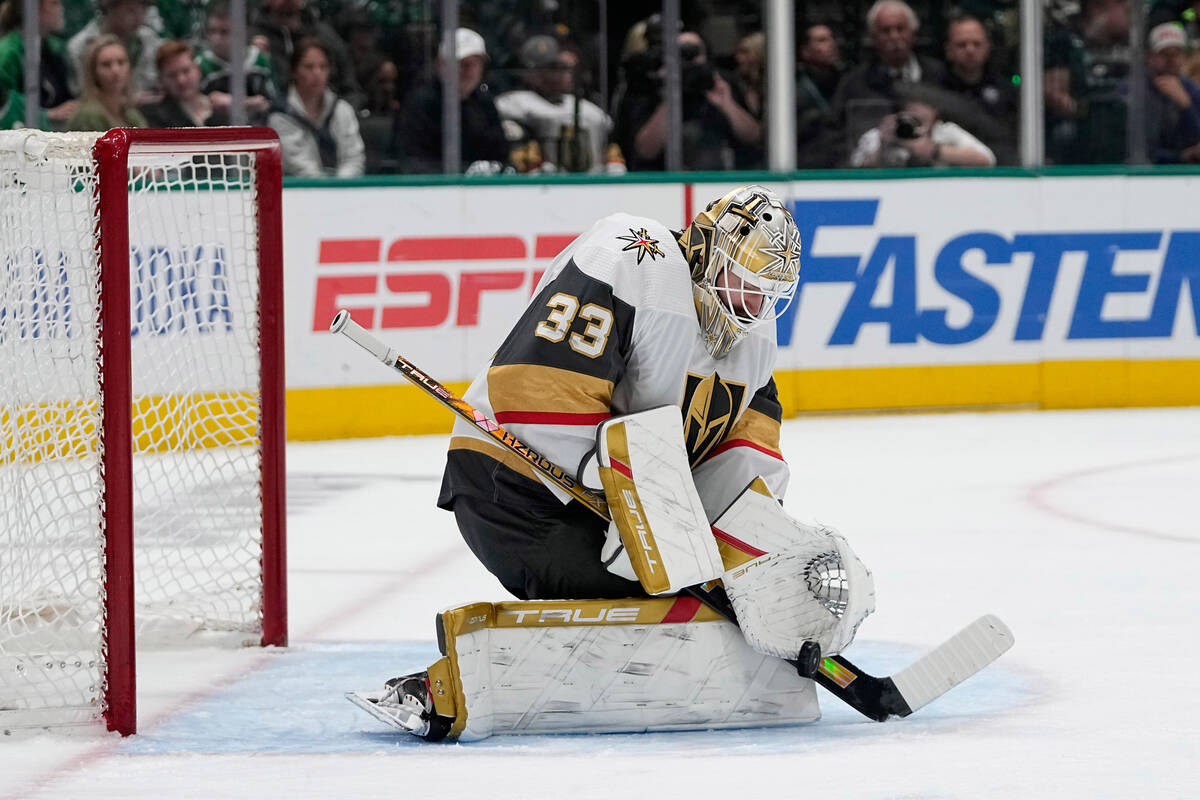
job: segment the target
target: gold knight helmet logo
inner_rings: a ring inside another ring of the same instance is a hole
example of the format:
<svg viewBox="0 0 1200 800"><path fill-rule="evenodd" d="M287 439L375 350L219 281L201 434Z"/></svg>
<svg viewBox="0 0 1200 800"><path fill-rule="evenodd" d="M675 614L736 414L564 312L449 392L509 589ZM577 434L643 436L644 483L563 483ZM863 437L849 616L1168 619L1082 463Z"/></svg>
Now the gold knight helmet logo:
<svg viewBox="0 0 1200 800"><path fill-rule="evenodd" d="M708 377L687 373L682 404L685 443L691 468L697 466L718 443L722 442L735 421L740 410L746 389L745 385L724 380L716 373Z"/></svg>

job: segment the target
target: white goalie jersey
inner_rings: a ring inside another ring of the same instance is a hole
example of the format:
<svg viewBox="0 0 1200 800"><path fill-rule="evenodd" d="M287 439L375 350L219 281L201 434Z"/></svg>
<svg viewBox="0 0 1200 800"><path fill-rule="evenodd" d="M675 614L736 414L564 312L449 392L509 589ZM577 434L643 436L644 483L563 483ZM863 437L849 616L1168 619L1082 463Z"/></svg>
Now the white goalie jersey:
<svg viewBox="0 0 1200 800"><path fill-rule="evenodd" d="M686 447L694 480L710 520L716 517L754 477L761 475L777 498L785 492L789 473L779 448L780 408L772 375L776 352L774 326L763 325L750 332L724 358L716 359L706 350L697 316L689 269L673 232L651 219L616 213L599 221L558 256L539 284L528 307L483 372L472 383L463 399L558 465L573 473L595 447L597 426L608 418L666 405L678 406L682 415ZM565 504L570 496L535 474L524 462L459 419L454 428L446 477L439 504L445 506L459 495L494 499L514 490L524 503L550 492ZM495 483L495 461L529 480Z"/></svg>

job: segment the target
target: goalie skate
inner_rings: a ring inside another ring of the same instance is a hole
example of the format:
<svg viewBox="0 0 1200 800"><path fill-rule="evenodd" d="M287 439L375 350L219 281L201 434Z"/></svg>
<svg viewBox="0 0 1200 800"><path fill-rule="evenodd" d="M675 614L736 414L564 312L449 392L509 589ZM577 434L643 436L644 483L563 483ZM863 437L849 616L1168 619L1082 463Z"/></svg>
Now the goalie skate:
<svg viewBox="0 0 1200 800"><path fill-rule="evenodd" d="M428 673L422 672L386 680L383 692L377 696L360 692L350 692L345 695L347 699L377 719L395 728L411 733L428 741L436 741L445 737L450 728L451 720L436 714L429 694Z"/></svg>

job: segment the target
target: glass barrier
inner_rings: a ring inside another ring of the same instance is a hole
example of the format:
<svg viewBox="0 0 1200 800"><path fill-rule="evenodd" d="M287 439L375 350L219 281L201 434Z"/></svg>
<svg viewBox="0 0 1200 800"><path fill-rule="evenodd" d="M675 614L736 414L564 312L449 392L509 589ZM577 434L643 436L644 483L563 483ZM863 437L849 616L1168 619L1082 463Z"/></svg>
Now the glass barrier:
<svg viewBox="0 0 1200 800"><path fill-rule="evenodd" d="M461 174L519 174L758 170L773 164L767 141L784 142L799 169L1171 163L1200 163L1200 59L1196 0L984 0L885 2L818 0L665 1L660 3L408 0L7 0L0 4L0 124L77 130L129 126L269 124L281 133L289 176L446 173L445 148ZM771 40L784 47L791 32L795 59L778 65L794 93L794 109L773 110L769 88ZM444 18L456 19L457 105L444 107L443 32ZM1022 8L1037 7L1041 67L1022 75ZM766 30L772 12L792 21L784 34ZM1023 125L1022 99L1043 122ZM35 25L23 20L26 5L39 11ZM38 79L25 81L25 64L35 62Z"/></svg>

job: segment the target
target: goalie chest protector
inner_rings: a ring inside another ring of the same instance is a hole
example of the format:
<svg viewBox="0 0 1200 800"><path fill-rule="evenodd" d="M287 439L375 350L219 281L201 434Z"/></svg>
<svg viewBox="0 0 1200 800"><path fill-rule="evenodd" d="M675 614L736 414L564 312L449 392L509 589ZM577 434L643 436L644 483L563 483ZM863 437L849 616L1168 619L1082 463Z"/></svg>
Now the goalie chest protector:
<svg viewBox="0 0 1200 800"><path fill-rule="evenodd" d="M672 404L682 410L689 461L695 467L724 440L762 389L777 410L772 379L776 351L774 324L763 325L750 332L722 359L714 359L705 348L695 306L690 271L673 233L655 220L616 213L601 220L561 253L541 280L529 305L489 364L464 394L465 400L557 464L572 470L594 445L596 425L608 417ZM500 448L461 419L455 425L451 446L497 454ZM542 482L565 503L568 495L546 481ZM741 487L752 475L733 481Z"/></svg>

